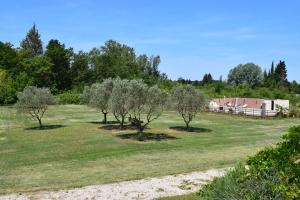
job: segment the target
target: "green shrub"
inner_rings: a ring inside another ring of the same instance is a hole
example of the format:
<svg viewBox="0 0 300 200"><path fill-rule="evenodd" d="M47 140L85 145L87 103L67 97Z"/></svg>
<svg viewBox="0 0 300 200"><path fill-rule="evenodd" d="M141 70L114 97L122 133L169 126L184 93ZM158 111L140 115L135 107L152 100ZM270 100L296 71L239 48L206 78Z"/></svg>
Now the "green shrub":
<svg viewBox="0 0 300 200"><path fill-rule="evenodd" d="M80 93L73 91L68 91L63 93L62 93L58 95L57 96L57 100L59 104L80 104L81 100L80 102Z"/></svg>
<svg viewBox="0 0 300 200"><path fill-rule="evenodd" d="M300 163L296 162L300 160L300 126L290 127L288 134L283 136L284 141L280 143L275 147L268 147L258 153L254 156L247 159L245 167L240 165L223 177L216 179L210 184L205 186L199 193L200 199L288 199L286 200L300 199Z"/></svg>

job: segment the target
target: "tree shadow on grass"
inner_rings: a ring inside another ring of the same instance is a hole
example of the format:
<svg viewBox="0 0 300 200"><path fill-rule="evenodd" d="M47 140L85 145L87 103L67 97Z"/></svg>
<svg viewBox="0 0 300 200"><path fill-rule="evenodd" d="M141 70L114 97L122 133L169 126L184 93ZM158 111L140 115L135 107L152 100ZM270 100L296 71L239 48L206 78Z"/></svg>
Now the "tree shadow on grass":
<svg viewBox="0 0 300 200"><path fill-rule="evenodd" d="M170 129L178 131L188 132L195 133L199 133L212 132L212 130L210 129L205 128L191 127L188 129L187 130L185 126L175 126L173 127L169 127Z"/></svg>
<svg viewBox="0 0 300 200"><path fill-rule="evenodd" d="M92 121L87 123L95 124L108 125L113 124L117 124L120 122L116 121L108 121L105 123L101 121Z"/></svg>
<svg viewBox="0 0 300 200"><path fill-rule="evenodd" d="M139 137L138 133L130 133L117 135L117 137L121 138L122 139L129 139L139 141L154 141L171 140L178 139L177 137L171 136L167 134L163 133L153 133L145 132L142 138Z"/></svg>
<svg viewBox="0 0 300 200"><path fill-rule="evenodd" d="M120 129L120 125L118 124L107 124L105 125L104 125L100 127L99 128L99 129L110 130L135 130L136 128L130 124L125 124L123 125L123 129Z"/></svg>
<svg viewBox="0 0 300 200"><path fill-rule="evenodd" d="M25 130L48 130L60 128L65 127L65 125L45 125L41 127L33 127L25 128Z"/></svg>

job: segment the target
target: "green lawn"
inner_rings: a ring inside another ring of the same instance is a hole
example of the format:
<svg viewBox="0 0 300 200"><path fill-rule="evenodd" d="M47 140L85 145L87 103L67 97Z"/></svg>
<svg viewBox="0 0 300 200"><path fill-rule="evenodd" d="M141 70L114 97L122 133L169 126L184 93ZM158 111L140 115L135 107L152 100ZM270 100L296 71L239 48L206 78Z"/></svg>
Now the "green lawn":
<svg viewBox="0 0 300 200"><path fill-rule="evenodd" d="M254 119L220 114L206 113L199 115L190 125L203 129L202 133L194 133L179 131L169 128L183 125L181 118L174 112L167 112L152 124L146 132L150 133L165 134L170 138L159 141L151 140L140 142L130 139L124 139L127 134L135 133L134 129L124 131L103 129L98 122L103 117L94 110L85 106L66 105L50 107L49 112L45 114L44 125L55 125L52 129L44 130L35 130L30 128L36 126L37 123L22 119L12 108L0 107L0 194L18 192L44 190L51 190L136 179L216 168L232 166L239 160L243 159L245 156L254 154L258 149L277 142L290 125L299 124L298 119L268 120Z"/></svg>

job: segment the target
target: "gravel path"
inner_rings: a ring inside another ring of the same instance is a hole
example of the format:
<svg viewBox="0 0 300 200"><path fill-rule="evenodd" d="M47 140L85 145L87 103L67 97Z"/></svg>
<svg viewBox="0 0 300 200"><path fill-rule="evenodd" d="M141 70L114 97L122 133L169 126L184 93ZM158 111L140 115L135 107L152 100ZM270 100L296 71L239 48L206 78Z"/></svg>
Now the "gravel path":
<svg viewBox="0 0 300 200"><path fill-rule="evenodd" d="M108 184L88 186L81 188L77 188L68 190L39 192L31 194L23 193L25 194L13 194L4 196L0 196L0 200L24 200L41 199L46 200L55 199L59 200L63 199L74 200L94 200L98 199L103 200L149 200L161 197L181 195L195 192L201 188L205 184L210 181L215 177L223 176L226 170L224 169L215 169L202 172L195 172L184 174L144 179Z"/></svg>

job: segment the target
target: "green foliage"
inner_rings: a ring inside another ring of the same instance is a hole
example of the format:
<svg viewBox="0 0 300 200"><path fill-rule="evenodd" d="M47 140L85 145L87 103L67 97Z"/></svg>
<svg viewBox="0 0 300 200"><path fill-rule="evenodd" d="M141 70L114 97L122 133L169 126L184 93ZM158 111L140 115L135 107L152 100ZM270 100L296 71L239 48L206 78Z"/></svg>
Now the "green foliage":
<svg viewBox="0 0 300 200"><path fill-rule="evenodd" d="M33 119L38 121L39 123L39 127L42 128L42 119L48 107L48 105L50 105L54 103L54 98L49 89L47 88L38 88L34 86L27 86L23 91L23 92L18 93L18 100L16 104L16 108L21 112L28 113L32 118Z"/></svg>
<svg viewBox="0 0 300 200"><path fill-rule="evenodd" d="M300 118L300 103L297 103L295 104L291 106L290 105L289 116L291 117L295 117Z"/></svg>
<svg viewBox="0 0 300 200"><path fill-rule="evenodd" d="M217 179L202 189L199 194L202 199L282 199L291 200L300 198L300 166L299 162L300 156L300 126L295 126L290 128L288 133L283 136L284 141L280 143L275 147L268 147L258 153L254 156L248 158L246 167L240 165L230 172L224 177Z"/></svg>
<svg viewBox="0 0 300 200"><path fill-rule="evenodd" d="M130 82L127 80L118 78L113 81L113 88L111 92L111 95L109 100L110 104L110 109L113 114L117 120L120 124L120 128L122 129L124 124L125 118L128 115L130 107L128 106L130 106L129 102L130 102L129 94L130 86Z"/></svg>
<svg viewBox="0 0 300 200"><path fill-rule="evenodd" d="M153 121L160 117L165 107L167 98L167 94L160 90L157 85L150 87L141 80L132 80L129 84L128 100L129 102L129 109L131 117L138 131L138 136L139 140L143 140L144 136L144 131L147 126Z"/></svg>
<svg viewBox="0 0 300 200"><path fill-rule="evenodd" d="M36 57L28 58L24 59L20 62L21 70L27 74L27 77L30 77L32 85L34 85L38 87L51 87L52 85L53 78L52 69L53 65L48 57L44 56L34 56Z"/></svg>
<svg viewBox="0 0 300 200"><path fill-rule="evenodd" d="M280 60L275 69L274 76L274 78L275 80L278 85L283 87L287 86L288 82L287 77L287 71L285 62Z"/></svg>
<svg viewBox="0 0 300 200"><path fill-rule="evenodd" d="M85 84L92 84L92 79L89 77L92 77L92 74L90 69L89 68L89 57L87 53L80 51L76 54L74 54L73 63L72 61L71 67L72 85L73 88L84 88Z"/></svg>
<svg viewBox="0 0 300 200"><path fill-rule="evenodd" d="M57 40L50 40L46 48L45 54L50 60L53 64L52 70L53 76L53 81L55 86L59 91L71 89L70 68L70 61L72 54L72 49L66 49L64 44L62 44Z"/></svg>
<svg viewBox="0 0 300 200"><path fill-rule="evenodd" d="M37 56L43 54L43 47L42 42L40 38L40 35L37 29L35 23L33 26L28 32L25 38L25 39L22 40L20 45L22 49L29 51L32 57Z"/></svg>
<svg viewBox="0 0 300 200"><path fill-rule="evenodd" d="M250 86L251 87L257 86L261 83L262 79L262 72L261 68L253 63L246 63L245 65L241 64L234 68L230 70L229 74L228 75L228 81L229 83L240 84L246 84Z"/></svg>
<svg viewBox="0 0 300 200"><path fill-rule="evenodd" d="M15 49L14 50L12 45L8 43L4 43L0 41L0 70L1 68L9 71L12 72L14 71L18 61L17 55L17 51Z"/></svg>
<svg viewBox="0 0 300 200"><path fill-rule="evenodd" d="M15 98L15 91L13 85L13 80L5 70L1 69L0 70L0 104L6 104L14 102Z"/></svg>
<svg viewBox="0 0 300 200"><path fill-rule="evenodd" d="M213 83L213 79L211 74L209 72L207 75L206 73L203 77L201 84L204 85L210 84Z"/></svg>
<svg viewBox="0 0 300 200"><path fill-rule="evenodd" d="M74 52L72 48L66 48L64 44L57 40L51 39L46 46L46 50L43 55L43 51L41 37L35 25L34 24L27 34L25 39L21 43L21 48L15 48L9 43L0 42L0 68L6 71L8 82L7 86L2 86L2 92L4 87L7 94L1 96L0 105L4 102L11 103L16 101L16 93L22 91L26 86L33 85L40 87L48 87L55 95L70 90L75 90L82 91L85 87L104 80L108 78L119 78L130 80L137 79L141 79L149 86L158 85L159 88L165 91L169 91L176 86L177 82L184 84L190 84L201 89L205 95L211 98L229 96L248 97L289 99L293 105L299 103L300 99L295 96L300 92L300 85L295 81L289 83L287 79L287 69L284 61L281 61L275 66L273 62L270 71L265 70L263 74L263 81L260 67L252 63L248 63L244 65L239 65L230 71L228 78L228 83L222 81L222 77L218 80L214 80L210 73L204 75L202 80L187 80L180 78L176 81L169 80L166 74L160 72L159 67L161 60L160 56L149 56L144 54L138 55L132 47L113 40L108 40L105 44L98 48L94 48L88 52L79 51L78 53ZM13 80L12 84L9 80Z"/></svg>
<svg viewBox="0 0 300 200"><path fill-rule="evenodd" d="M81 102L80 94L81 96L81 94L76 91L70 90L72 91L67 91L57 95L57 99L59 104L80 104Z"/></svg>
<svg viewBox="0 0 300 200"><path fill-rule="evenodd" d="M196 114L204 110L204 109L207 104L207 103L203 95L203 94L198 91L191 85L180 85L176 87L171 91L171 93L172 103L175 109L180 115L183 119L186 125L186 129L189 129L189 125L191 121L195 118Z"/></svg>

